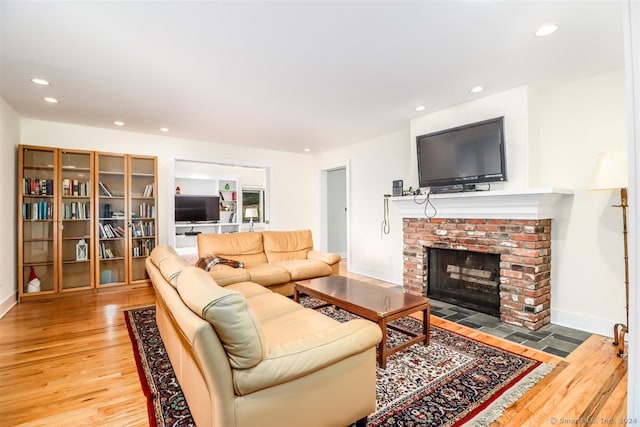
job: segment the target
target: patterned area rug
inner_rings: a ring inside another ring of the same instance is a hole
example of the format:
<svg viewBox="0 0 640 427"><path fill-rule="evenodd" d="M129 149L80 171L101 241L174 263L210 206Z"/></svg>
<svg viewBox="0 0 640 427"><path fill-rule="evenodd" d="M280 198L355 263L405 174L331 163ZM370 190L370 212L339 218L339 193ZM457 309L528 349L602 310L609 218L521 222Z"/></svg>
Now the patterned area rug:
<svg viewBox="0 0 640 427"><path fill-rule="evenodd" d="M403 351L389 356L386 370L377 369L377 403L375 413L369 416L368 426L486 426L499 417L506 408L552 370L553 366L496 348L437 327L432 326L430 346L425 347L421 344L414 345ZM143 388L149 400L150 425L195 426L188 407L169 361L155 322L155 307L148 307L127 311L125 315L131 337ZM345 321L356 316L331 306L319 310L336 320ZM420 331L422 324L411 317L398 320L403 327ZM307 297L302 301L305 306L315 306L322 301ZM396 331L389 331L390 344L402 338Z"/></svg>

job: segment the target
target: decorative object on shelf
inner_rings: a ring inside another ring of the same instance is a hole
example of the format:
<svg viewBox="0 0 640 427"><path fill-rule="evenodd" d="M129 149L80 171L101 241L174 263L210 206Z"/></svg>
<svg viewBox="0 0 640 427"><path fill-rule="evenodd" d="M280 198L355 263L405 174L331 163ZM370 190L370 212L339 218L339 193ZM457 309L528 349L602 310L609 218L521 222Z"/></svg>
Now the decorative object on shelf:
<svg viewBox="0 0 640 427"><path fill-rule="evenodd" d="M623 224L624 262L625 273L626 319L626 324L617 323L614 327L614 339L613 344L618 347L617 355L621 357L625 356L625 336L628 332L629 318L629 275L628 252L627 227L627 210L628 204L627 197L628 175L628 166L626 152L622 150L599 153L598 159L595 170L587 190L620 190L621 204L612 206L622 208Z"/></svg>
<svg viewBox="0 0 640 427"><path fill-rule="evenodd" d="M259 216L257 208L247 208L245 212L245 217L250 219L250 231L253 232L254 230L254 218L258 218Z"/></svg>
<svg viewBox="0 0 640 427"><path fill-rule="evenodd" d="M80 239L78 243L76 245L76 260L87 260L88 258L88 246L84 239Z"/></svg>
<svg viewBox="0 0 640 427"><path fill-rule="evenodd" d="M30 267L29 281L27 284L26 292L29 293L41 292L41 283L36 274L33 266Z"/></svg>
<svg viewBox="0 0 640 427"><path fill-rule="evenodd" d="M181 189L178 185L175 190L175 194L178 195L182 194L181 193Z"/></svg>

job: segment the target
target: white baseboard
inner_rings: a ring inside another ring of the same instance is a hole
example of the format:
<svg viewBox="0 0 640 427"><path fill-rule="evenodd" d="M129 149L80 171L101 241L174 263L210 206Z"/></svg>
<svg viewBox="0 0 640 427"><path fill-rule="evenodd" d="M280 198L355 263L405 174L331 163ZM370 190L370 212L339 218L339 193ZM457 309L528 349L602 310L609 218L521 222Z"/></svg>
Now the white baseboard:
<svg viewBox="0 0 640 427"><path fill-rule="evenodd" d="M15 292L7 297L0 305L0 318L4 317L9 310L17 304L17 292Z"/></svg>

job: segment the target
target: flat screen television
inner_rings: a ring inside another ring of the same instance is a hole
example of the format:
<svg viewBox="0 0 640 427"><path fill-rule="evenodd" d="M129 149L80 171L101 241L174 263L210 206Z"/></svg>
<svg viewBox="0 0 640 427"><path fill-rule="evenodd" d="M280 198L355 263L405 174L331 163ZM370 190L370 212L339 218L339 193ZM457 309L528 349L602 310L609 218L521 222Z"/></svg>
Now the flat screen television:
<svg viewBox="0 0 640 427"><path fill-rule="evenodd" d="M504 116L427 134L416 137L419 185L421 187L458 186L462 188L469 184L486 183L501 181L506 181L505 142L504 133Z"/></svg>
<svg viewBox="0 0 640 427"><path fill-rule="evenodd" d="M220 201L218 196L192 195L175 195L175 222L188 222L192 223L199 222L216 222L220 220L219 205Z"/></svg>

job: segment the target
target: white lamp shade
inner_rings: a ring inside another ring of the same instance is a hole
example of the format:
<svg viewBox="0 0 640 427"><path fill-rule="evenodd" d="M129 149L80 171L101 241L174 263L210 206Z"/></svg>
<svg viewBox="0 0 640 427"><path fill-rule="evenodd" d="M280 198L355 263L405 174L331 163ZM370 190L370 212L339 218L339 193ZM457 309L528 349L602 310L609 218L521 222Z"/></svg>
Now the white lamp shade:
<svg viewBox="0 0 640 427"><path fill-rule="evenodd" d="M626 188L628 185L628 168L626 151L621 150L613 151L600 153L597 161L595 170L589 183L588 190L605 190Z"/></svg>
<svg viewBox="0 0 640 427"><path fill-rule="evenodd" d="M257 208L247 208L245 212L245 217L248 218L258 218L259 216Z"/></svg>

